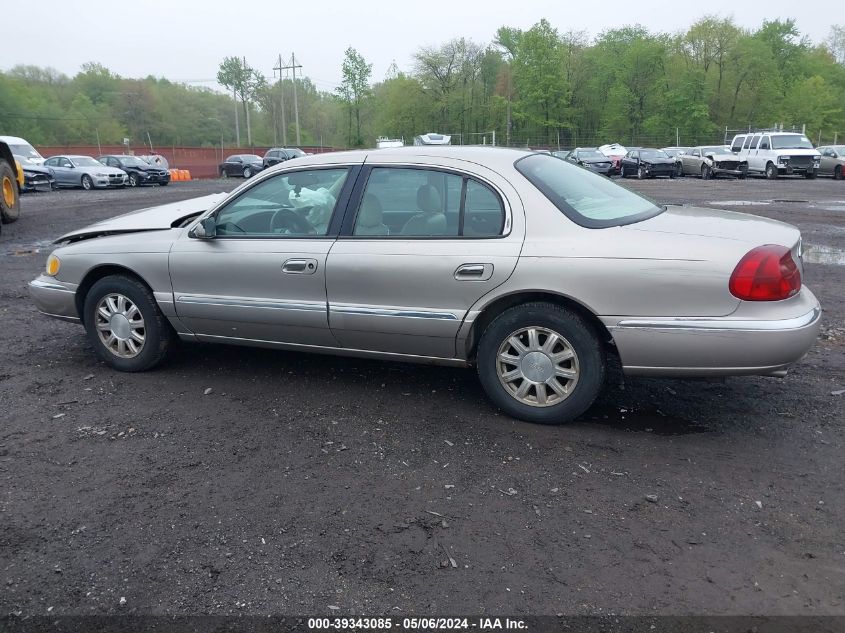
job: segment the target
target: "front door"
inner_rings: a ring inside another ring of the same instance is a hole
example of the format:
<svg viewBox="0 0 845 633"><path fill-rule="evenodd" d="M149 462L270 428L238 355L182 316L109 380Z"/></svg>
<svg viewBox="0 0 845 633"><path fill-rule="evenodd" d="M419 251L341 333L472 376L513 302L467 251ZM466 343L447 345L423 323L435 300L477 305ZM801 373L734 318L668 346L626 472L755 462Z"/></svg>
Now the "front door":
<svg viewBox="0 0 845 633"><path fill-rule="evenodd" d="M201 239L188 234L174 243L169 261L176 313L181 321L201 339L253 341L326 346L338 345L328 327L326 299L326 258L337 230L329 227L339 201L348 196L350 167L332 167L288 172L263 179L215 212L216 234L212 239Z"/></svg>
<svg viewBox="0 0 845 633"><path fill-rule="evenodd" d="M456 336L468 309L484 295L508 279L515 266L525 230L522 218L515 228L514 215L523 213L522 208L512 209L510 204L519 204L515 194L508 199L501 192L510 186L504 181L495 185L455 169L384 165L365 169L353 199L360 200L356 213L347 215L343 232L328 256L327 283L330 328L343 347L436 358L456 357Z"/></svg>

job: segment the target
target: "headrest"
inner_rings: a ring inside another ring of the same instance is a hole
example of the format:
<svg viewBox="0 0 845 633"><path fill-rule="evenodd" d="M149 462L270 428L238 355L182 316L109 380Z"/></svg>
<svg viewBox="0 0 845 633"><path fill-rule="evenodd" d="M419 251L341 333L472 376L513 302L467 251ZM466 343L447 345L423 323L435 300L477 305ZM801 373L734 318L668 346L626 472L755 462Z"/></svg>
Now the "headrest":
<svg viewBox="0 0 845 633"><path fill-rule="evenodd" d="M365 194L362 201L358 217L358 225L365 227L373 227L381 225L383 221L383 210L380 201L372 194Z"/></svg>
<svg viewBox="0 0 845 633"><path fill-rule="evenodd" d="M442 213L443 210L439 191L433 185L427 184L419 187L417 193L417 205L424 213Z"/></svg>

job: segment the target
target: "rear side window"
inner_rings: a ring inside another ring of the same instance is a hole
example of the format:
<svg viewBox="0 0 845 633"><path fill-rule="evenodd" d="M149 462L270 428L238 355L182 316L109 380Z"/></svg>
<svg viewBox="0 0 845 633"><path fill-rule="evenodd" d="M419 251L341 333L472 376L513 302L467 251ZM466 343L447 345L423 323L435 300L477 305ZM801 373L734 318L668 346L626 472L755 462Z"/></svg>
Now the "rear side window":
<svg viewBox="0 0 845 633"><path fill-rule="evenodd" d="M607 178L555 159L549 156L529 155L517 161L514 166L524 177L538 189L565 215L575 223L588 228L603 228L634 223L660 214L664 209L646 198L616 184Z"/></svg>
<svg viewBox="0 0 845 633"><path fill-rule="evenodd" d="M751 142L752 141L754 137L750 136L745 139L745 141L743 145L743 149L749 149Z"/></svg>
<svg viewBox="0 0 845 633"><path fill-rule="evenodd" d="M757 149L759 141L760 141L760 137L756 136L752 138L751 149Z"/></svg>
<svg viewBox="0 0 845 633"><path fill-rule="evenodd" d="M374 167L368 179L353 230L353 235L419 237L496 237L501 235L505 218L504 207L498 194L484 184L457 174L429 169Z"/></svg>
<svg viewBox="0 0 845 633"><path fill-rule="evenodd" d="M743 143L746 137L742 136L739 136L734 139L731 149L732 152L739 152L742 148Z"/></svg>

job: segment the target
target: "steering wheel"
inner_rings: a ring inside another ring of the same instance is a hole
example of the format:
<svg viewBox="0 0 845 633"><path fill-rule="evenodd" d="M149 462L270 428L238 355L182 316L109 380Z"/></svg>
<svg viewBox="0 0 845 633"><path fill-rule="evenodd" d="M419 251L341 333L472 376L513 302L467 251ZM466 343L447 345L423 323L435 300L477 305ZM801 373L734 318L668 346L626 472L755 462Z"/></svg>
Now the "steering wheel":
<svg viewBox="0 0 845 633"><path fill-rule="evenodd" d="M287 209L280 209L274 213L271 222L271 231L276 232L301 235L316 234L316 230L313 225L297 213Z"/></svg>

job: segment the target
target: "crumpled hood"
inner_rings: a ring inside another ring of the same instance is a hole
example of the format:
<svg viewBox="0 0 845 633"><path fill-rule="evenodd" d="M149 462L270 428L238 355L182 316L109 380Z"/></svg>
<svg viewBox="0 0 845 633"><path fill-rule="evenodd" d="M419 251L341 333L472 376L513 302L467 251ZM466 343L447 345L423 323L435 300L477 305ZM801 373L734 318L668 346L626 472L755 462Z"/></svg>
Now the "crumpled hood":
<svg viewBox="0 0 845 633"><path fill-rule="evenodd" d="M199 214L211 208L223 199L228 194L224 193L219 193L196 198L138 210L111 218L68 233L57 239L54 243L59 243L88 236L114 234L140 231L169 229L190 216Z"/></svg>

